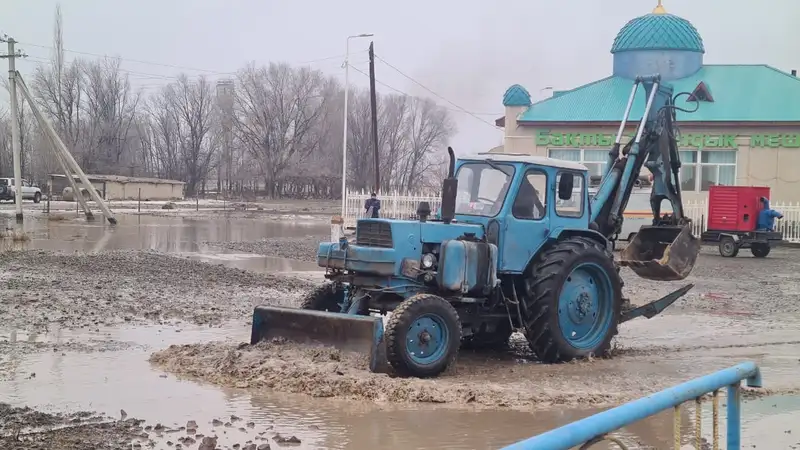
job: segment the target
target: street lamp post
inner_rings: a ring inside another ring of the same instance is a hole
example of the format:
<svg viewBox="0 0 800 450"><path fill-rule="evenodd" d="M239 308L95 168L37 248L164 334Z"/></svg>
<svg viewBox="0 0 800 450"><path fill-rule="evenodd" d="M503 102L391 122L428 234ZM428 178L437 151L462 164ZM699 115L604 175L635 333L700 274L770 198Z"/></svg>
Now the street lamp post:
<svg viewBox="0 0 800 450"><path fill-rule="evenodd" d="M343 65L345 70L344 112L343 129L343 145L342 190L342 196L341 215L344 220L346 210L346 184L347 162L347 153L348 113L349 76L349 45L350 39L357 38L371 37L374 34L360 34L356 35L348 36L346 42L346 49L345 60Z"/></svg>

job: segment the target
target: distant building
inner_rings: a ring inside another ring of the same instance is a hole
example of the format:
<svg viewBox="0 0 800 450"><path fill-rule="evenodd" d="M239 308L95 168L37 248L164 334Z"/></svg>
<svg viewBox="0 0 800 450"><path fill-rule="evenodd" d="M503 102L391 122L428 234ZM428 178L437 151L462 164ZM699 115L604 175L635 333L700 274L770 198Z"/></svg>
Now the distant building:
<svg viewBox="0 0 800 450"><path fill-rule="evenodd" d="M100 195L107 200L137 200L141 194L141 200L182 200L184 196L184 186L186 182L153 178L131 177L112 175L93 175L87 174L87 178ZM61 196L64 191L70 185L65 175L61 174L50 174L53 196ZM77 174L73 176L79 187L84 188Z"/></svg>
<svg viewBox="0 0 800 450"><path fill-rule="evenodd" d="M524 153L582 162L596 175L604 169L608 151L612 145L636 76L657 73L674 88L674 93L690 92L691 102L685 95L676 99L677 106L692 111L700 103L695 113L676 112L681 134L679 144L682 162L681 185L687 199L706 199L710 185L755 185L772 187L772 198L784 201L800 201L800 187L796 169L800 164L800 83L795 70L788 73L764 64L704 64L705 47L699 32L689 21L668 13L659 1L653 12L632 20L622 27L612 45L613 65L610 76L570 90L554 91L552 97L532 104L528 90L519 85L512 85L504 95L505 116L495 122L505 129L504 145L494 152ZM639 88L623 143L634 133L645 107L644 89Z"/></svg>

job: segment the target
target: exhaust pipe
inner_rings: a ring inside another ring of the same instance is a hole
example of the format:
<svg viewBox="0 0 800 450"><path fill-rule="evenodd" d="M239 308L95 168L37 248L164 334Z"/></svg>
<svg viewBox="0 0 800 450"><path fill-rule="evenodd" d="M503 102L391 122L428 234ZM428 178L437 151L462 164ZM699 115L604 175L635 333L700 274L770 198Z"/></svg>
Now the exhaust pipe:
<svg viewBox="0 0 800 450"><path fill-rule="evenodd" d="M457 191L457 178L455 178L455 155L452 147L448 147L449 163L448 177L443 180L442 189L442 196L441 215L442 221L446 224L451 223L455 216L455 211Z"/></svg>

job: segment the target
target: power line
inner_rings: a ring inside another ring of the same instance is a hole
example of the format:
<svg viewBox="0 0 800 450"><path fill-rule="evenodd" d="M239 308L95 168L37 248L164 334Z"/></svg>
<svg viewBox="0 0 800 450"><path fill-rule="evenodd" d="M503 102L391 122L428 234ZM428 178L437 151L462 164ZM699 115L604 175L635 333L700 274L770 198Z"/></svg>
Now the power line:
<svg viewBox="0 0 800 450"><path fill-rule="evenodd" d="M182 70L195 71L218 75L233 75L237 72L223 72L207 69L168 64L150 61L113 56L68 49L63 49L64 52L93 57L118 59L121 61L171 68ZM310 64L332 60L344 59L346 55L342 54L309 60L289 63L291 65L301 65ZM22 42L18 42L19 44L51 50L55 50L55 47L38 44ZM366 53L366 50L351 52L351 55Z"/></svg>
<svg viewBox="0 0 800 450"><path fill-rule="evenodd" d="M413 82L433 95L452 105L459 110L492 127L496 129L500 129L497 126L488 122L474 113L469 111L457 104L442 96L408 75L379 56L375 54L375 58L379 60L383 63L403 76Z"/></svg>
<svg viewBox="0 0 800 450"><path fill-rule="evenodd" d="M482 113L466 111L459 109L450 108L448 107L439 105L440 107L450 111L462 113L466 112L471 115L499 116L503 113ZM402 96L413 97L413 96L381 81L376 78L375 82L397 93ZM363 75L369 78L369 74L351 65L350 68ZM483 119L478 118L478 119L483 121ZM493 124L492 126L496 128Z"/></svg>

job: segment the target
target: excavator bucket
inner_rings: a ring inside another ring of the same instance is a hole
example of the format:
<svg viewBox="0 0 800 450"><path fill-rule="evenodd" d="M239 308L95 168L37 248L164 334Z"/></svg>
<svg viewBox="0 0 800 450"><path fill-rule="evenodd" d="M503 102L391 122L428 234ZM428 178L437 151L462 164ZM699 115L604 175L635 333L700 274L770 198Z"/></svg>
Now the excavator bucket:
<svg viewBox="0 0 800 450"><path fill-rule="evenodd" d="M387 366L383 321L381 317L366 316L266 305L255 307L251 335L251 346L261 341L279 338L305 345L319 345L337 348L342 351L359 353L369 356L369 369L373 372L385 373Z"/></svg>
<svg viewBox="0 0 800 450"><path fill-rule="evenodd" d="M691 272L695 264L701 248L701 242L692 233L690 224L678 226L643 226L624 250L620 254L620 265L631 268L636 274L645 279L660 281L671 281L685 279Z"/></svg>

